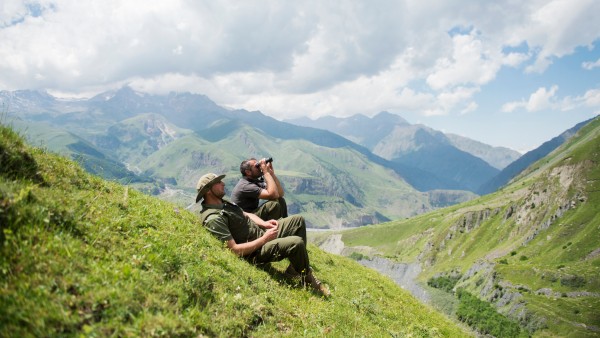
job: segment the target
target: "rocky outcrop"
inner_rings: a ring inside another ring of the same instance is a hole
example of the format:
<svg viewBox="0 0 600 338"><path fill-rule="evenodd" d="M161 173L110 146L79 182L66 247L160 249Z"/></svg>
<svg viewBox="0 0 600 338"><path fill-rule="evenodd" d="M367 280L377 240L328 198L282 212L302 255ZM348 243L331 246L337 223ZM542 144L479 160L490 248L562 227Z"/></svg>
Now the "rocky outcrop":
<svg viewBox="0 0 600 338"><path fill-rule="evenodd" d="M371 259L363 259L359 261L360 264L373 269L389 277L404 289L409 291L414 296L426 303L430 303L430 295L416 282L418 276L422 270L420 264L416 263L396 263L381 257L375 257Z"/></svg>
<svg viewBox="0 0 600 338"><path fill-rule="evenodd" d="M338 255L341 255L343 251L345 246L343 241L342 240L342 235L340 234L335 234L330 236L327 239L318 245L323 250L330 253Z"/></svg>
<svg viewBox="0 0 600 338"><path fill-rule="evenodd" d="M527 309L523 294L532 290L523 285L514 285L507 281L501 280L495 270L495 264L483 260L475 263L471 267L463 276L454 288L466 287L471 290L476 290L479 298L489 302L495 306L499 312L518 321L524 327L532 332L546 327L546 319L533 313Z"/></svg>

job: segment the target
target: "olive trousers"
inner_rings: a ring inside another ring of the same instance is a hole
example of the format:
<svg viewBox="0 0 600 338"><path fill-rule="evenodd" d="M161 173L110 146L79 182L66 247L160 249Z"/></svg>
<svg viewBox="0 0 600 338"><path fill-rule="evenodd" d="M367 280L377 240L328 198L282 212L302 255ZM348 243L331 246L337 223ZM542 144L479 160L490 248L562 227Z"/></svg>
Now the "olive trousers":
<svg viewBox="0 0 600 338"><path fill-rule="evenodd" d="M286 200L284 198L280 198L276 200L270 200L264 203L251 213L258 215L262 219L266 221L273 219L276 220L288 217Z"/></svg>
<svg viewBox="0 0 600 338"><path fill-rule="evenodd" d="M302 274L307 274L309 267L309 259L306 247L306 227L304 217L295 215L288 217L279 219L278 234L277 238L267 243L250 255L245 258L253 264L260 264L279 261L288 258L293 268L298 272ZM263 233L265 231L260 229Z"/></svg>

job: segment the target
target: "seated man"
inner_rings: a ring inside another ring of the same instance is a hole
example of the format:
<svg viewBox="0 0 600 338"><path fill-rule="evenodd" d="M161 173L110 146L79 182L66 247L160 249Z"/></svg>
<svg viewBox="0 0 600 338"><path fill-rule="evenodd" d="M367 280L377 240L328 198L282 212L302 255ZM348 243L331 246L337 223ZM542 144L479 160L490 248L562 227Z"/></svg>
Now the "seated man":
<svg viewBox="0 0 600 338"><path fill-rule="evenodd" d="M284 198L284 191L282 186L274 171L272 163L272 159L268 160L263 159L259 161L253 158L241 162L240 169L242 176L232 191L232 201L239 206L246 212L252 213L258 216L263 220L277 219L287 217L287 206ZM259 207L259 199L269 200Z"/></svg>
<svg viewBox="0 0 600 338"><path fill-rule="evenodd" d="M309 259L306 247L306 228L304 219L300 216L295 216L274 220L265 221L253 214L244 212L240 207L223 199L225 195L225 185L222 181L225 175L218 176L210 172L200 178L197 185L197 193L196 203L202 199L201 223L218 239L224 241L229 249L239 256L254 264L273 262L288 258L290 262L285 274L295 276L299 276L303 286L309 285L324 296L329 296L329 290L319 280L315 278L309 264Z"/></svg>

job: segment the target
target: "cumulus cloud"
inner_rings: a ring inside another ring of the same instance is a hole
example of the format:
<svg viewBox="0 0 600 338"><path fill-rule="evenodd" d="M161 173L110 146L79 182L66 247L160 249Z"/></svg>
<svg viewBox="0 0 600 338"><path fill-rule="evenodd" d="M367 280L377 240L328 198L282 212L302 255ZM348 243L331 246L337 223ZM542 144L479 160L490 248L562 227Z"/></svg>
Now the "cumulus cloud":
<svg viewBox="0 0 600 338"><path fill-rule="evenodd" d="M493 56L490 51L486 51L483 42L473 34L467 35L456 35L453 39L452 57L438 59L433 71L427 78L427 82L433 89L438 90L454 85L471 84L485 84L494 78L502 63L502 58Z"/></svg>
<svg viewBox="0 0 600 338"><path fill-rule="evenodd" d="M593 0L572 1L561 0L548 2L532 11L531 20L522 26L518 33L522 36L524 41L528 41L529 45L538 50L537 57L535 63L526 69L530 72L543 72L552 62L552 58L565 56L572 53L577 46L589 46L596 39L600 26L596 13L600 13L600 2Z"/></svg>
<svg viewBox="0 0 600 338"><path fill-rule="evenodd" d="M502 112L512 112L516 110L523 109L529 112L533 112L552 109L567 111L583 107L600 107L600 89L593 89L586 91L583 95L574 97L568 96L561 98L557 96L558 86L554 85L549 90L543 87L531 94L528 100L517 101L505 103L502 108Z"/></svg>
<svg viewBox="0 0 600 338"><path fill-rule="evenodd" d="M0 5L0 89L46 89L55 92L79 94L110 89L126 84L149 92L190 91L205 94L220 104L287 116L345 115L386 110L411 111L432 115L472 112L480 107L473 96L492 81L503 68L528 66L530 71L543 71L555 58L567 55L579 46L589 46L600 37L600 26L593 13L600 13L600 2L592 0L514 1L487 2L393 1L344 1L326 2L315 0L284 2L274 0L258 1L201 1L175 0L162 2L105 0L5 0ZM504 109L513 110L519 107L534 110L551 104L555 91L545 89L525 102L508 103ZM526 50L506 51L506 47L527 46ZM599 65L597 61L582 66L592 70Z"/></svg>
<svg viewBox="0 0 600 338"><path fill-rule="evenodd" d="M536 92L532 93L527 101L511 102L504 104L502 108L502 112L511 112L520 108L522 108L529 112L533 112L541 110L548 109L552 108L556 104L555 95L559 87L555 85L550 88L549 90L543 87L538 89Z"/></svg>
<svg viewBox="0 0 600 338"><path fill-rule="evenodd" d="M592 70L592 69L600 67L600 59L599 59L594 62L586 62L582 63L582 68L586 69L587 70Z"/></svg>

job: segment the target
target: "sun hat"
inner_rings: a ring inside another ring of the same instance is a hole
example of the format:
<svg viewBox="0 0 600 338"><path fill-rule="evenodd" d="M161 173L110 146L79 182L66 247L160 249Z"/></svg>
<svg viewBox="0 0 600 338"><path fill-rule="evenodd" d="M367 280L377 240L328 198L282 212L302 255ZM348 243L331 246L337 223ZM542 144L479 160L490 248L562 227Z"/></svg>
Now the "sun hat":
<svg viewBox="0 0 600 338"><path fill-rule="evenodd" d="M204 175L199 179L196 188L198 192L196 199L196 203L203 198L204 194L209 190L212 185L216 183L221 181L226 175L217 175L213 173L209 173Z"/></svg>

